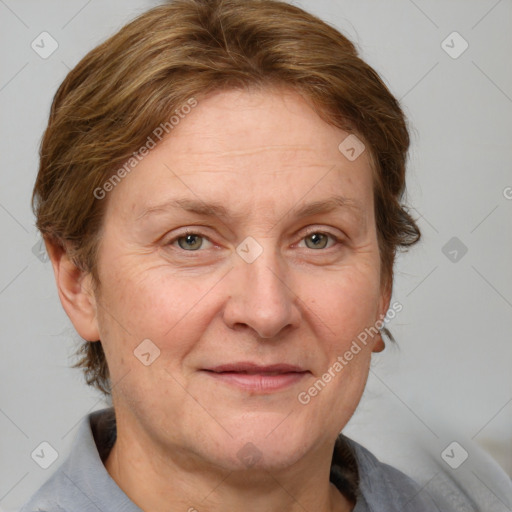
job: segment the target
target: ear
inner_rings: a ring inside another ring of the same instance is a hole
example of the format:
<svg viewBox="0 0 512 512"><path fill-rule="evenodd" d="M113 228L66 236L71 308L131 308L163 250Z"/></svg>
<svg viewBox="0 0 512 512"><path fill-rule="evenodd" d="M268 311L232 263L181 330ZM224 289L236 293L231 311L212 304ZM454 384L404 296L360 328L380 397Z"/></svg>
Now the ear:
<svg viewBox="0 0 512 512"><path fill-rule="evenodd" d="M379 301L378 312L378 318L375 320L383 320L386 315L390 305L391 296L392 292L392 286L389 282L382 286L381 296ZM381 334L377 334L375 338L375 343L372 352L380 352L385 349L385 345Z"/></svg>
<svg viewBox="0 0 512 512"><path fill-rule="evenodd" d="M96 312L96 303L92 289L92 276L77 267L68 256L64 248L58 244L46 239L45 241L46 248L53 268L59 296L62 305L66 313L80 336L87 341L99 341L99 334Z"/></svg>

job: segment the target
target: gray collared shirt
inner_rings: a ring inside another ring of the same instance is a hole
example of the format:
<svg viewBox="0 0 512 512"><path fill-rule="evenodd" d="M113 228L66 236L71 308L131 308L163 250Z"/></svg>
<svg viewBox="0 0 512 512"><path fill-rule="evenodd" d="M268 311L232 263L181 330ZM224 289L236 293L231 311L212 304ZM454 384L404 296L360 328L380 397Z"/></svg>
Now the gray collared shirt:
<svg viewBox="0 0 512 512"><path fill-rule="evenodd" d="M113 408L107 408L89 414L83 418L68 457L48 480L22 508L21 512L141 512L140 508L133 503L110 476L103 463L115 441L115 424L109 419L113 417ZM397 469L381 462L366 449L354 441L344 437L349 444L355 456L359 475L358 499L353 512L437 512L441 510L427 493L415 482Z"/></svg>

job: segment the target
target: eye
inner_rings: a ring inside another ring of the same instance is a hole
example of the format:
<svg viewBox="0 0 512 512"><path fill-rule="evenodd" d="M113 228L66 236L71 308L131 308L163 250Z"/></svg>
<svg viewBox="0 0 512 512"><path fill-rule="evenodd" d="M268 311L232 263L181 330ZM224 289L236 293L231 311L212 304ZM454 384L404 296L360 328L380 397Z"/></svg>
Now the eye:
<svg viewBox="0 0 512 512"><path fill-rule="evenodd" d="M340 241L337 237L330 233L318 231L312 231L305 236L302 240L304 240L307 248L316 250L321 249L327 248L329 238L335 242L328 247L331 247Z"/></svg>
<svg viewBox="0 0 512 512"><path fill-rule="evenodd" d="M211 247L212 244L207 237L197 232L191 231L187 231L170 240L167 245L176 247L188 252L196 252L200 249L205 249ZM311 231L304 236L300 242L305 241L306 248L314 250L319 250L329 248L341 242L341 240L333 234L316 230L318 231ZM329 238L332 242L329 246ZM205 243L210 245L205 247Z"/></svg>
<svg viewBox="0 0 512 512"><path fill-rule="evenodd" d="M210 244L212 243L204 236L196 232L188 231L176 237L169 241L168 245L173 245L177 243L180 249L191 252L196 251L203 247L205 241Z"/></svg>

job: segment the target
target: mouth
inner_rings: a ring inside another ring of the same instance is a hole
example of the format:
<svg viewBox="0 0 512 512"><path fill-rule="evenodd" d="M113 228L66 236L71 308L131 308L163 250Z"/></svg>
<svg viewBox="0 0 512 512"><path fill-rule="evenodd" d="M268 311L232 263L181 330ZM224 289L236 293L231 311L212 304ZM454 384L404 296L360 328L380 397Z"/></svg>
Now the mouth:
<svg viewBox="0 0 512 512"><path fill-rule="evenodd" d="M248 362L238 362L240 363L227 364L204 369L203 370L208 376L224 384L244 390L253 393L268 393L273 392L287 388L299 382L310 372L298 366L286 364L260 365Z"/></svg>

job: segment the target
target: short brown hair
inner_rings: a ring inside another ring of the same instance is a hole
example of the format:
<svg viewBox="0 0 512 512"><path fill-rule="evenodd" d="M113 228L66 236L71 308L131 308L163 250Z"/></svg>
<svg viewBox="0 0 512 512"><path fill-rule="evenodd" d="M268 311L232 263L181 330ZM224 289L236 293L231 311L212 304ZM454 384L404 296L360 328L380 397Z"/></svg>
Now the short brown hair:
<svg viewBox="0 0 512 512"><path fill-rule="evenodd" d="M419 229L401 202L405 189L405 172L409 138L405 117L398 103L376 72L360 58L353 44L333 27L299 8L278 0L174 0L143 13L86 55L69 73L56 92L40 150L40 165L32 199L38 227L45 238L65 248L79 267L91 274L95 283L99 283L96 264L96 254L106 201L97 198L95 193L148 139L156 127L168 122L170 115L192 98L198 99L218 90L253 87L284 86L300 93L325 121L358 136L367 145L374 175L375 209L383 282L391 288L396 249L414 244L420 237ZM110 395L109 369L100 343L84 342L78 352L82 359L74 366L84 368L87 383Z"/></svg>

